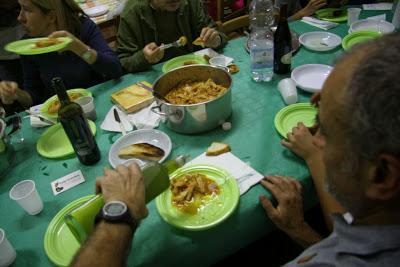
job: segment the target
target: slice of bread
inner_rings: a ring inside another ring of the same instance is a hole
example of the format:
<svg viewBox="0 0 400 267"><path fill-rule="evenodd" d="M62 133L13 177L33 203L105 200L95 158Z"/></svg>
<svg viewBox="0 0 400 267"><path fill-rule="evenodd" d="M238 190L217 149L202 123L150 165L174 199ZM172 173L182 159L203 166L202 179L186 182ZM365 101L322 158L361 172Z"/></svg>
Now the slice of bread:
<svg viewBox="0 0 400 267"><path fill-rule="evenodd" d="M112 101L122 108L125 112L129 113L134 112L143 108L149 105L154 101L154 97L151 91L152 85L144 81L135 84L130 86L111 94Z"/></svg>
<svg viewBox="0 0 400 267"><path fill-rule="evenodd" d="M132 144L123 148L118 152L118 156L121 158L136 158L154 161L158 161L162 159L165 154L164 150L151 144L145 143L139 143L135 144Z"/></svg>
<svg viewBox="0 0 400 267"><path fill-rule="evenodd" d="M209 156L215 156L231 151L231 149L229 145L224 143L218 142L213 142L207 149L206 151L206 155Z"/></svg>

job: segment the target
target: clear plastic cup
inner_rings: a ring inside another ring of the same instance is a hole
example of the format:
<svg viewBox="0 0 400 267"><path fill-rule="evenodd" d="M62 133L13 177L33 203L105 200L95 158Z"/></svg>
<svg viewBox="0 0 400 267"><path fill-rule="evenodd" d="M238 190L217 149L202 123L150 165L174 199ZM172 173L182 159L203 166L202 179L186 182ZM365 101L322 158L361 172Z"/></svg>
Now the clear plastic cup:
<svg viewBox="0 0 400 267"><path fill-rule="evenodd" d="M356 21L357 21L361 12L361 8L348 8L348 18L347 23L349 26Z"/></svg>
<svg viewBox="0 0 400 267"><path fill-rule="evenodd" d="M34 180L23 180L12 187L9 193L10 198L16 201L27 213L31 215L35 215L41 212L43 208L43 203L41 198L36 189Z"/></svg>
<svg viewBox="0 0 400 267"><path fill-rule="evenodd" d="M281 80L278 84L278 89L285 103L288 105L296 103L298 100L298 98L296 86L295 82L290 78L288 78Z"/></svg>
<svg viewBox="0 0 400 267"><path fill-rule="evenodd" d="M5 267L11 265L14 261L16 257L16 252L6 237L5 231L4 230L0 228L0 267Z"/></svg>
<svg viewBox="0 0 400 267"><path fill-rule="evenodd" d="M228 63L227 58L226 58L222 56L219 56L211 58L209 60L210 65L218 67L227 67Z"/></svg>
<svg viewBox="0 0 400 267"><path fill-rule="evenodd" d="M75 100L75 102L81 106L87 118L93 121L95 121L97 118L94 102L94 100L92 96L84 96Z"/></svg>

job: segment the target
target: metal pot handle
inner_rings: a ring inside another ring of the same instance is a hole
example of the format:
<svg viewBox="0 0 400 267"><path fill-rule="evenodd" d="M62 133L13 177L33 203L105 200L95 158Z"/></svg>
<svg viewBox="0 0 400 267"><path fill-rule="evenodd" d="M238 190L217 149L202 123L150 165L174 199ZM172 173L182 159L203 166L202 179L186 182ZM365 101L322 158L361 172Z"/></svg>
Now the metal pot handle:
<svg viewBox="0 0 400 267"><path fill-rule="evenodd" d="M167 116L167 113L163 112L161 112L161 108L163 104L162 102L160 105L152 107L151 110L152 112L162 116ZM159 111L156 110L158 109Z"/></svg>

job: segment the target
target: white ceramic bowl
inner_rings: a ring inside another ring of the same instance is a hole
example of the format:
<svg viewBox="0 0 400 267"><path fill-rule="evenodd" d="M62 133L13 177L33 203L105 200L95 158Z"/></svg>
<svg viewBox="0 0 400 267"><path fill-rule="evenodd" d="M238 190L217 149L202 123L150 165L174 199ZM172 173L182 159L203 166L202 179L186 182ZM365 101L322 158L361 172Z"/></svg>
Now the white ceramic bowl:
<svg viewBox="0 0 400 267"><path fill-rule="evenodd" d="M291 79L295 81L296 85L300 88L306 91L313 93L320 91L326 79L332 71L333 67L328 65L318 64L307 64L295 68L291 74Z"/></svg>
<svg viewBox="0 0 400 267"><path fill-rule="evenodd" d="M395 28L393 24L384 20L364 19L363 20L359 20L351 24L349 31L349 33L356 32L354 31L368 30L380 32L383 34L392 33L395 29Z"/></svg>
<svg viewBox="0 0 400 267"><path fill-rule="evenodd" d="M319 31L314 31L316 32L311 32L305 33L300 36L299 41L302 45L311 50L318 51L328 51L333 49L340 45L342 41L341 37L337 35L332 33Z"/></svg>
<svg viewBox="0 0 400 267"><path fill-rule="evenodd" d="M125 165L132 161L132 159L124 159L119 157L118 153L122 148L132 144L139 143L148 143L163 149L165 153L163 158L159 162L163 162L168 156L170 153L172 148L172 144L170 139L168 135L161 131L152 129L141 129L130 132L126 135L119 138L111 147L109 153L109 161L110 165L114 168L118 165L123 164ZM136 158L134 161L140 166L142 166L149 161Z"/></svg>

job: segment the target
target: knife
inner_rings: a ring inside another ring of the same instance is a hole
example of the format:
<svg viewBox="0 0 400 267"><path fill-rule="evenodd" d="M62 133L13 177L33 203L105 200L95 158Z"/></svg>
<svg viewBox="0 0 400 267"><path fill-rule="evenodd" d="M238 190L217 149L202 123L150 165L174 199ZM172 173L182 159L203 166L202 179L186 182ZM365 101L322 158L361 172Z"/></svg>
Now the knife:
<svg viewBox="0 0 400 267"><path fill-rule="evenodd" d="M43 117L38 114L34 113L29 110L25 110L25 112L29 114L29 116L32 116L37 118L41 121L46 123L50 125L54 125L55 123L55 122L50 120Z"/></svg>
<svg viewBox="0 0 400 267"><path fill-rule="evenodd" d="M123 136L126 135L126 131L123 124L122 123L119 116L118 112L116 108L114 108L114 116L115 122L116 120L119 124L119 126L121 130Z"/></svg>

